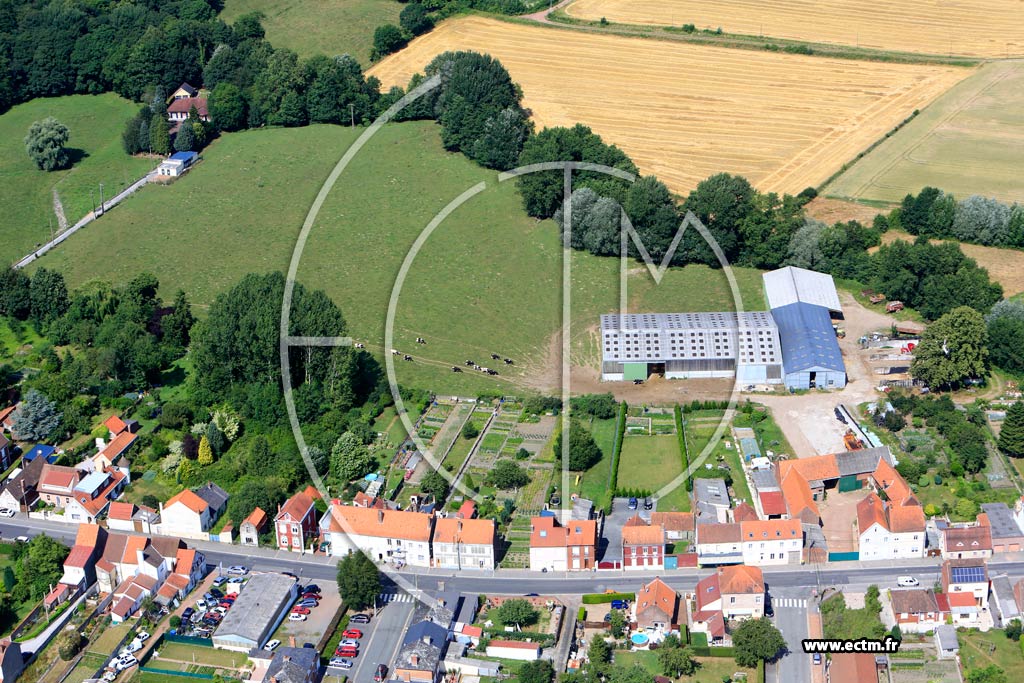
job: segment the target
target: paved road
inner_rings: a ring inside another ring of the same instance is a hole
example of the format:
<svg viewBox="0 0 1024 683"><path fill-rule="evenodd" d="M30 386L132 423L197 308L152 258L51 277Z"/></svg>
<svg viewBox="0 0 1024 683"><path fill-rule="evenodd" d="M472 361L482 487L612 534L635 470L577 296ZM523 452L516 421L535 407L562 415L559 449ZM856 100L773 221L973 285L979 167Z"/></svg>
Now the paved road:
<svg viewBox="0 0 1024 683"><path fill-rule="evenodd" d="M435 590L438 584L457 577L459 589L471 593L522 594L531 592L567 595L601 592L607 589L634 590L641 581L649 580L656 574L651 571L538 573L525 570L505 570L497 572L471 572L407 567L399 573L418 590ZM894 588L897 575L917 576L923 586L932 586L937 579L940 565L938 557L920 560L900 560L888 562L857 562L798 567L784 566L763 568L768 589L773 593L788 588L806 589L815 586L823 589L829 586L862 589L871 584ZM188 541L192 546L200 549L212 564L241 564L260 571L291 571L307 579L332 580L336 578L335 559L322 556L298 555L290 552L205 542ZM0 519L0 537L11 538L20 535L32 536L42 533L69 544L73 543L77 527L63 523L29 519L23 515L12 519ZM692 589L697 581L711 573L709 569L679 569L663 575L665 582L676 589ZM1012 580L1024 576L1024 553L1017 553L989 562L990 573L1008 573Z"/></svg>
<svg viewBox="0 0 1024 683"><path fill-rule="evenodd" d="M789 651L776 663L770 667L767 676L767 683L811 683L810 672L810 657L801 650L801 641L808 637L807 611L810 598L806 592L790 589L772 595L772 603L775 623L786 639Z"/></svg>

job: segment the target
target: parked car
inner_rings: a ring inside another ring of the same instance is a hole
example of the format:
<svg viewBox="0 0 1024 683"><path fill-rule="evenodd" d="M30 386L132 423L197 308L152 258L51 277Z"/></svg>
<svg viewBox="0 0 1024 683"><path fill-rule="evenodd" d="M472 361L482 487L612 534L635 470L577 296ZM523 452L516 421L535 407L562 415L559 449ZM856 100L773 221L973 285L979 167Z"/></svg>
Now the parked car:
<svg viewBox="0 0 1024 683"><path fill-rule="evenodd" d="M291 611L291 613L296 614L301 614L306 615L310 614L310 609L306 607L300 606L295 606Z"/></svg>
<svg viewBox="0 0 1024 683"><path fill-rule="evenodd" d="M617 600L612 600L611 604L611 608L616 610L625 609L628 607L628 603L626 600L616 599Z"/></svg>
<svg viewBox="0 0 1024 683"><path fill-rule="evenodd" d="M919 585L919 581L917 578L910 576L899 576L897 579L898 586L905 587L915 587Z"/></svg>
<svg viewBox="0 0 1024 683"><path fill-rule="evenodd" d="M363 634L361 630L355 629L347 629L342 633L343 638L348 639L357 639L362 638Z"/></svg>
<svg viewBox="0 0 1024 683"><path fill-rule="evenodd" d="M205 611L207 607L207 603L205 599L199 599L196 603L196 609L200 611Z"/></svg>
<svg viewBox="0 0 1024 683"><path fill-rule="evenodd" d="M312 599L317 600L321 599L321 595L317 593L307 592L300 595L300 599Z"/></svg>
<svg viewBox="0 0 1024 683"><path fill-rule="evenodd" d="M358 656L358 650L353 648L340 648L335 651L336 656L350 659L354 658Z"/></svg>
<svg viewBox="0 0 1024 683"><path fill-rule="evenodd" d="M8 508L0 508L0 516L8 518L12 518L16 515L16 511L12 509Z"/></svg>
<svg viewBox="0 0 1024 683"><path fill-rule="evenodd" d="M115 663L115 668L119 671L125 670L137 665L138 661L133 655L127 655L117 659Z"/></svg>
<svg viewBox="0 0 1024 683"><path fill-rule="evenodd" d="M610 622L611 618L611 613L606 613L603 618L602 622Z"/></svg>
<svg viewBox="0 0 1024 683"><path fill-rule="evenodd" d="M653 503L650 498L645 498L643 504L644 510L652 510L653 508Z"/></svg>
<svg viewBox="0 0 1024 683"><path fill-rule="evenodd" d="M315 649L316 646L313 643L307 642L303 644L303 648L310 649Z"/></svg>
<svg viewBox="0 0 1024 683"><path fill-rule="evenodd" d="M273 639L266 643L263 647L264 651L273 652L281 643L281 641L277 639Z"/></svg>
<svg viewBox="0 0 1024 683"><path fill-rule="evenodd" d="M349 669L353 668L354 664L351 660L346 658L340 657L333 657L329 662L329 666L331 667L343 669Z"/></svg>
<svg viewBox="0 0 1024 683"><path fill-rule="evenodd" d="M212 584L215 587L219 587L223 585L228 582L228 577L222 575L215 578Z"/></svg>
<svg viewBox="0 0 1024 683"><path fill-rule="evenodd" d="M349 623L364 624L368 624L371 618L370 615L362 613L358 613L351 616Z"/></svg>
<svg viewBox="0 0 1024 683"><path fill-rule="evenodd" d="M188 607L182 612L181 617L182 621L189 621L195 612L194 608Z"/></svg>
<svg viewBox="0 0 1024 683"><path fill-rule="evenodd" d="M136 639L143 643L150 638L150 634L145 631L140 631L135 635Z"/></svg>
<svg viewBox="0 0 1024 683"><path fill-rule="evenodd" d="M299 606L312 608L318 606L319 601L312 599L306 599L298 602L297 605Z"/></svg>
<svg viewBox="0 0 1024 683"><path fill-rule="evenodd" d="M124 657L132 654L136 652L142 648L142 644L136 640L132 640L132 641L124 645L119 652L119 657Z"/></svg>
<svg viewBox="0 0 1024 683"><path fill-rule="evenodd" d="M111 683L115 680L117 676L117 672L112 670L108 670L103 673L102 680L108 682L106 683Z"/></svg>
<svg viewBox="0 0 1024 683"><path fill-rule="evenodd" d="M247 580L246 577L240 576L235 576L228 579L227 583L230 584L235 584L235 585L244 583Z"/></svg>
<svg viewBox="0 0 1024 683"><path fill-rule="evenodd" d="M638 500L634 497L630 497L628 503L628 510L636 510L638 507Z"/></svg>
<svg viewBox="0 0 1024 683"><path fill-rule="evenodd" d="M315 584L309 584L302 589L302 592L307 593L311 592L312 593L316 593L318 594L322 592L319 586Z"/></svg>
<svg viewBox="0 0 1024 683"><path fill-rule="evenodd" d="M306 615L294 613L290 613L288 619L289 621L293 621L297 622L300 621L304 621L307 619Z"/></svg>
<svg viewBox="0 0 1024 683"><path fill-rule="evenodd" d="M386 679L388 671L388 667L384 664L379 664L376 671L374 675L374 680L378 683L380 683Z"/></svg>
<svg viewBox="0 0 1024 683"><path fill-rule="evenodd" d="M20 535L15 538L16 542L20 542L25 543L29 542L29 537L24 535Z"/></svg>
<svg viewBox="0 0 1024 683"><path fill-rule="evenodd" d="M813 652L813 663L816 665L820 665L822 662L822 657L820 653L815 652L814 654Z"/></svg>
<svg viewBox="0 0 1024 683"><path fill-rule="evenodd" d="M225 596L224 592L216 588L210 588L209 594L218 599L222 598Z"/></svg>
<svg viewBox="0 0 1024 683"><path fill-rule="evenodd" d="M358 649L360 644L358 640L350 639L342 640L339 646L345 648L354 648Z"/></svg>
<svg viewBox="0 0 1024 683"><path fill-rule="evenodd" d="M248 573L248 569L244 566L238 565L234 565L227 568L227 573L233 575L244 575Z"/></svg>

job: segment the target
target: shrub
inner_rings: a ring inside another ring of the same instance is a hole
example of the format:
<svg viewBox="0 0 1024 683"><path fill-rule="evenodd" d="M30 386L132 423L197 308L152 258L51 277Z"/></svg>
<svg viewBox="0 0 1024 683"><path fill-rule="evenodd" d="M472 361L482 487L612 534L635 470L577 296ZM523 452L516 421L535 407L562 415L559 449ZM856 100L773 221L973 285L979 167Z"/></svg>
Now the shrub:
<svg viewBox="0 0 1024 683"><path fill-rule="evenodd" d="M931 483L931 478L926 475L922 475L918 480L918 485L923 488L928 487Z"/></svg>
<svg viewBox="0 0 1024 683"><path fill-rule="evenodd" d="M472 421L468 421L464 426L461 431L461 435L466 439L472 439L476 438L479 434L479 429Z"/></svg>

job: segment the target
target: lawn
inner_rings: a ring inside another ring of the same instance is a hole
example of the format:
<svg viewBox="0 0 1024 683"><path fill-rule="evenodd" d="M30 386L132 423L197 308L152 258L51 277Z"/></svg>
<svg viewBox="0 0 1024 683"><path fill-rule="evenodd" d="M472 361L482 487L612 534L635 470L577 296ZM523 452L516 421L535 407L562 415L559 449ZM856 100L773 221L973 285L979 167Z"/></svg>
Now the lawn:
<svg viewBox="0 0 1024 683"><path fill-rule="evenodd" d="M190 662L198 665L205 666L237 668L245 663L246 655L242 653L216 649L211 647L194 646L182 643L164 642L159 647L159 658L154 658L152 666L156 668L175 668L171 666L161 666L161 660L173 660L177 662Z"/></svg>
<svg viewBox="0 0 1024 683"><path fill-rule="evenodd" d="M488 187L449 216L423 245L411 267L396 307L393 347L413 354L414 362L399 363L395 368L400 384L430 388L443 395L522 390L524 382L544 371L552 337L560 326L562 253L555 223L526 217L513 182L496 183L497 175L441 148L436 123L416 122L385 126L355 157L324 204L304 250L298 280L323 288L344 311L349 334L379 356L384 350L384 322L396 276L407 253L424 227L452 199L483 180ZM198 317L203 317L212 299L247 273L286 270L304 216L326 176L358 132L342 127L320 125L293 129L266 129L226 134L204 151L204 162L170 186L151 186L41 260L39 264L63 271L73 287L96 278L120 284L146 269L162 281L162 295L168 299L178 287L186 289ZM668 270L660 287L650 286L647 272L633 268L629 296L636 310L704 310L732 308L727 281L722 271L693 266ZM572 253L574 362L591 364L597 359L581 352L599 315L618 306L619 261L577 252ZM473 372L452 373L450 368L470 358L482 362L495 352L517 361L495 377ZM734 269L746 300L760 300L760 271ZM179 218L184 205L200 215L203 228ZM109 243L118 243L117 259L109 259ZM427 345L415 345L417 335L426 338ZM230 247L210 251L211 244Z"/></svg>
<svg viewBox="0 0 1024 683"><path fill-rule="evenodd" d="M682 472L682 459L677 438L675 434L647 436L627 435L624 439L619 462L618 477L618 488L623 489L643 489L656 493ZM680 484L679 489L685 488Z"/></svg>
<svg viewBox="0 0 1024 683"><path fill-rule="evenodd" d="M1024 657L1018 643L1010 640L1002 630L994 630L984 633L977 631L958 631L958 638L960 645L960 655L965 671L969 671L974 668L983 668L991 664L996 664L999 668L1008 673L1021 670L1024 665Z"/></svg>
<svg viewBox="0 0 1024 683"><path fill-rule="evenodd" d="M18 604L14 606L14 612L11 616L0 621L0 635L6 636L11 631L29 615L37 603L30 600L30 601ZM13 561L10 554L14 547L13 545L4 544L0 546L0 572L9 567L13 568Z"/></svg>
<svg viewBox="0 0 1024 683"><path fill-rule="evenodd" d="M746 680L752 683L756 681L756 670L739 667L732 658L696 658L700 665L694 676L686 676L676 679L682 683L720 683L738 672L743 672L746 676ZM657 653L653 651L631 651L615 650L615 664L627 667L639 665L653 675L662 676L662 671L657 658Z"/></svg>
<svg viewBox="0 0 1024 683"><path fill-rule="evenodd" d="M277 48L288 48L302 56L318 54L334 55L351 54L364 66L369 64L374 30L377 26L387 23L398 24L398 17L403 5L393 0L323 0L314 3L301 0L226 0L220 17L230 23L243 14L255 11L263 13L262 23L266 31L266 37Z"/></svg>
<svg viewBox="0 0 1024 683"><path fill-rule="evenodd" d="M123 122L134 114L136 105L113 94L96 96L72 96L56 98L40 98L14 107L0 117L0 204L4 209L0 222L0 242L4 261L11 262L27 254L35 245L48 241L58 225L54 212L52 190L57 188L69 226L92 210L94 190L98 201L99 184L104 183L104 197L109 198L156 166L156 160L128 157L121 148L120 135ZM26 154L23 140L32 122L51 116L56 118L70 130L69 146L75 162L71 169L47 173L37 169ZM94 256L110 259L110 251Z"/></svg>
<svg viewBox="0 0 1024 683"><path fill-rule="evenodd" d="M132 628L133 624L127 622L117 625L108 625L100 636L86 648L89 652L104 655L110 655L121 642Z"/></svg>
<svg viewBox="0 0 1024 683"><path fill-rule="evenodd" d="M75 667L64 681L64 683L84 683L82 681L93 680L96 673L106 662L109 656L102 655L91 652L87 652Z"/></svg>
<svg viewBox="0 0 1024 683"><path fill-rule="evenodd" d="M600 461L589 469L573 477L574 486L573 490L582 497L596 502L602 500L610 483L614 444L616 418L608 419L595 419L590 422L589 428L603 455Z"/></svg>

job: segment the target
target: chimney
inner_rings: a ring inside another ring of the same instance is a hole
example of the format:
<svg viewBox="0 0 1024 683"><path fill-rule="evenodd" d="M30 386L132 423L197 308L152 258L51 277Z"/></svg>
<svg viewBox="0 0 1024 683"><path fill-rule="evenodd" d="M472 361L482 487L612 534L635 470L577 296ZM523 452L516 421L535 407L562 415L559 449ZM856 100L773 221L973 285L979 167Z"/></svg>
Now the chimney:
<svg viewBox="0 0 1024 683"><path fill-rule="evenodd" d="M462 520L460 519L457 524L457 530L460 534L464 526L463 525Z"/></svg>
<svg viewBox="0 0 1024 683"><path fill-rule="evenodd" d="M296 640L294 636L290 636L289 641L290 647L296 647Z"/></svg>
<svg viewBox="0 0 1024 683"><path fill-rule="evenodd" d="M291 659L290 655L283 655L282 657L282 661L285 662L289 662L292 660Z"/></svg>
<svg viewBox="0 0 1024 683"><path fill-rule="evenodd" d="M378 514L377 516L379 525L380 524L382 524L384 520L384 512L382 509L378 509Z"/></svg>
<svg viewBox="0 0 1024 683"><path fill-rule="evenodd" d="M421 641L425 644L430 645L432 644L432 640L430 636L426 635L425 635L421 637Z"/></svg>
<svg viewBox="0 0 1024 683"><path fill-rule="evenodd" d="M410 664L414 666L417 666L419 662L419 656L416 654L411 654L409 660L410 658Z"/></svg>

